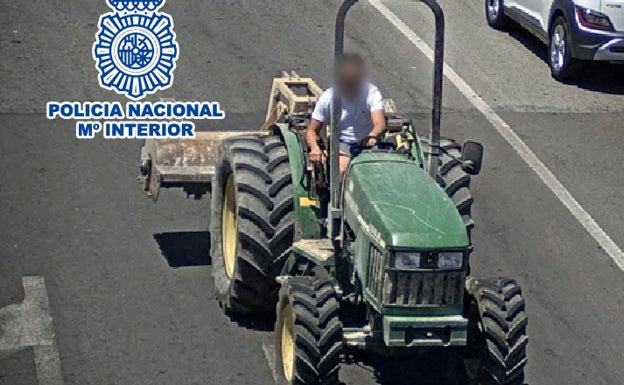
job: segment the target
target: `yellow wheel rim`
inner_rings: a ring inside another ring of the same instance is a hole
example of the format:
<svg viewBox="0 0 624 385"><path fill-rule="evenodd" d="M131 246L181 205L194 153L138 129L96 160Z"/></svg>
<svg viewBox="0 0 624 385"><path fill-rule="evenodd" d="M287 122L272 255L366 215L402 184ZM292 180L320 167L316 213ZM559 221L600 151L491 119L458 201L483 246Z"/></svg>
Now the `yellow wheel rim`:
<svg viewBox="0 0 624 385"><path fill-rule="evenodd" d="M223 257L226 273L228 278L232 278L235 270L238 239L237 226L236 203L235 185L234 182L233 174L230 174L227 181L223 199L222 226L222 241Z"/></svg>
<svg viewBox="0 0 624 385"><path fill-rule="evenodd" d="M282 315L281 351L282 367L285 379L290 382L293 377L293 373L295 358L295 348L293 328L293 318L291 305L287 304L283 310Z"/></svg>

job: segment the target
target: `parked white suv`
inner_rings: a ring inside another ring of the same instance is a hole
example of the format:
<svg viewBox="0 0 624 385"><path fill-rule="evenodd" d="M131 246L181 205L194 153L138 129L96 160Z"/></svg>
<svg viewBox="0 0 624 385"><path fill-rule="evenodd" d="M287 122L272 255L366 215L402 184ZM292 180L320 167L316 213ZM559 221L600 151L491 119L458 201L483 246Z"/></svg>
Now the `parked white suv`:
<svg viewBox="0 0 624 385"><path fill-rule="evenodd" d="M624 62L624 0L485 0L485 8L488 24L497 29L503 29L508 18L515 21L548 45L549 50L548 59L553 77L561 81L573 79L579 75L585 61L603 61Z"/></svg>

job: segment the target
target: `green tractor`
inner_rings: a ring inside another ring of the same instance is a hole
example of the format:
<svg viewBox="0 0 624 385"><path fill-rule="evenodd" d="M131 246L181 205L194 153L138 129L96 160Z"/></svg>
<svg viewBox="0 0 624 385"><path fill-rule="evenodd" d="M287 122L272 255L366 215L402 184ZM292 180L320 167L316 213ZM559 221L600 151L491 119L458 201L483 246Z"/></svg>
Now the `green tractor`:
<svg viewBox="0 0 624 385"><path fill-rule="evenodd" d="M160 187L181 187L197 198L211 191L211 254L217 299L226 313L247 316L275 314L276 366L278 383L296 385L337 384L342 353L352 350L370 351L386 355L405 354L431 348L446 349L454 358L460 353L463 374L470 384L523 385L527 341L527 321L521 289L514 280L505 278L483 279L469 277L472 228L470 178L480 172L483 146L471 141L462 145L440 137L444 40L444 15L436 0L421 0L432 9L436 19L432 128L427 138L419 136L411 122L395 113L392 102L387 102L387 131L375 147L364 149L351 163L342 183L338 171L339 116L334 114L329 134L319 139L329 151L329 166L313 166L308 160L304 135L312 107L322 91L312 80L293 73L274 80L266 122L258 132L203 132L194 143L163 141L147 143L143 152L141 169L146 191L155 200ZM342 55L346 14L358 0L344 0L336 18L335 56ZM341 111L340 98L334 98L333 111Z"/></svg>

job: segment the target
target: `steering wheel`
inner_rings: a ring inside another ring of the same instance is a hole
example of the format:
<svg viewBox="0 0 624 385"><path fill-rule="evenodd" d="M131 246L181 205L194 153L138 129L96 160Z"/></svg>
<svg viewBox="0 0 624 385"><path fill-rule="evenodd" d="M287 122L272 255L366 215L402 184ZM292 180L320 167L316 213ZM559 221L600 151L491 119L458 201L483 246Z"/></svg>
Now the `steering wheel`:
<svg viewBox="0 0 624 385"><path fill-rule="evenodd" d="M393 142L381 141L378 137L369 135L363 138L360 142L360 148L363 150L369 149L390 150L396 150L396 146ZM371 139L373 139L376 141L374 145L370 146L367 142Z"/></svg>

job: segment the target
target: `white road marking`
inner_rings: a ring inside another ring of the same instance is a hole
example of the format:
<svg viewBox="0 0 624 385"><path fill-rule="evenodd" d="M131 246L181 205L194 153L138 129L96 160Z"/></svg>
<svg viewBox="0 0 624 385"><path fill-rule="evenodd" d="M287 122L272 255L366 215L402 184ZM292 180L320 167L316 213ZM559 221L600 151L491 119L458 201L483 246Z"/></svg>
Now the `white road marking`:
<svg viewBox="0 0 624 385"><path fill-rule="evenodd" d="M17 351L26 348L32 347L34 352L34 358L38 381L39 385L62 385L61 367L55 337L44 278L35 276L22 277L25 298L21 304L11 305L0 309L0 329L3 333L0 337L0 355Z"/></svg>
<svg viewBox="0 0 624 385"><path fill-rule="evenodd" d="M39 385L61 385L63 384L61 372L60 360L56 344L48 346L36 346L33 348L34 352L34 359L36 367L37 376Z"/></svg>
<svg viewBox="0 0 624 385"><path fill-rule="evenodd" d="M461 78L455 70L445 63L444 68L445 75L449 80L470 102L476 109L480 111L499 133L512 147L527 164L539 177L602 248L612 259L619 268L624 272L624 253L620 248L589 214L527 145L495 111ZM379 0L369 0L370 4L392 24L417 48L433 63L434 57L434 50L394 13Z"/></svg>
<svg viewBox="0 0 624 385"><path fill-rule="evenodd" d="M275 358L275 347L272 345L268 345L264 343L262 345L262 349L264 353L266 359L271 371L275 383L277 383L278 379L277 378L276 366L274 356Z"/></svg>

